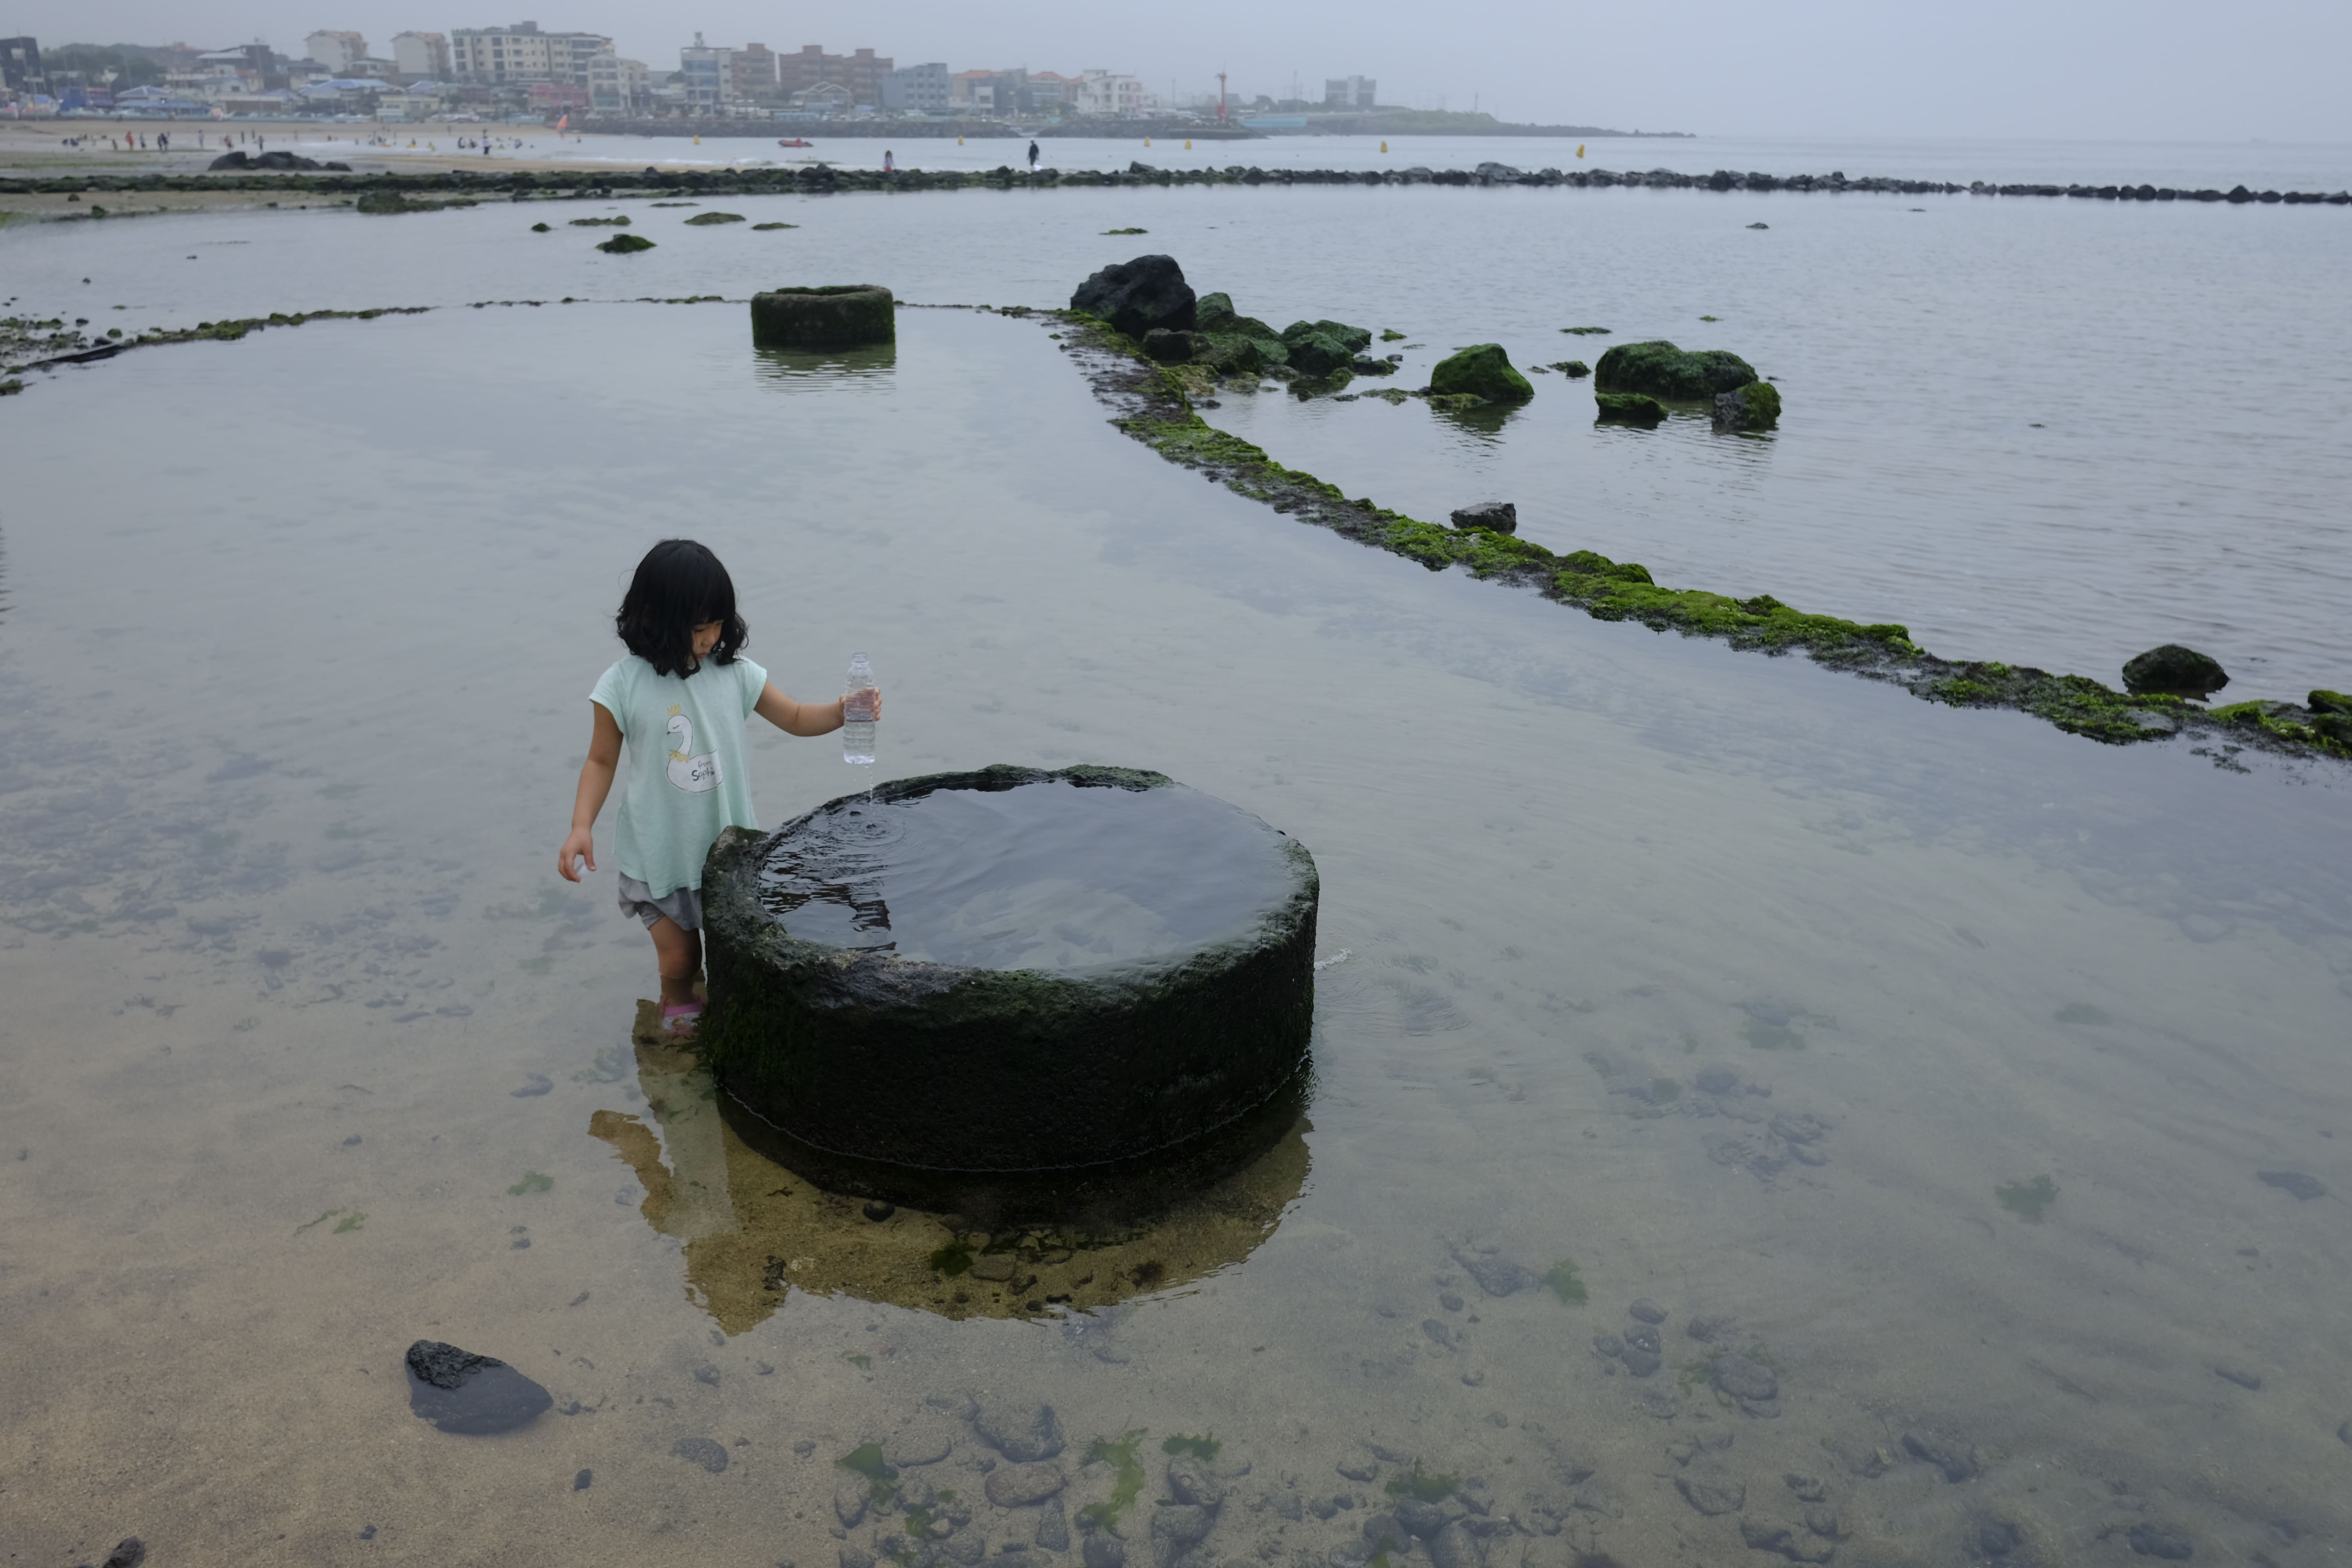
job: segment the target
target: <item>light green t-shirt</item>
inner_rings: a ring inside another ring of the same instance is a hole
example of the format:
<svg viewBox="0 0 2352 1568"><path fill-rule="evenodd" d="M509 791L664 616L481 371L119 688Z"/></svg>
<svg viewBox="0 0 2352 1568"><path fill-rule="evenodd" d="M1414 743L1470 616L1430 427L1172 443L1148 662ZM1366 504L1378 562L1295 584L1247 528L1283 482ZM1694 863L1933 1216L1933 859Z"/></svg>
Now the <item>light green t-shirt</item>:
<svg viewBox="0 0 2352 1568"><path fill-rule="evenodd" d="M591 700L612 713L624 737L631 765L618 813L614 846L620 871L646 884L657 899L682 888L699 889L706 855L719 833L729 826L757 829L744 746L745 725L768 681L763 668L741 657L727 666L707 661L690 677L659 675L646 659L633 653L613 665L596 683Z"/></svg>

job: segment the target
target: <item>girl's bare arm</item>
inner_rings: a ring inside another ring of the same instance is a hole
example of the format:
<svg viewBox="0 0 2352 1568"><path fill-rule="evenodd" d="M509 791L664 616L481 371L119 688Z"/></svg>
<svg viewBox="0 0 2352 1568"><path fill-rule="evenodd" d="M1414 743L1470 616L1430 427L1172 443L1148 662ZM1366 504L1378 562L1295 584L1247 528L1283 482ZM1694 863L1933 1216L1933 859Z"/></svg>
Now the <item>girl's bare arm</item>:
<svg viewBox="0 0 2352 1568"><path fill-rule="evenodd" d="M584 858L588 870L597 869L593 848L593 827L614 782L623 743L623 736L614 717L600 704L592 702L593 722L592 741L579 777L571 828L559 851L559 872L566 880L580 881L576 860Z"/></svg>

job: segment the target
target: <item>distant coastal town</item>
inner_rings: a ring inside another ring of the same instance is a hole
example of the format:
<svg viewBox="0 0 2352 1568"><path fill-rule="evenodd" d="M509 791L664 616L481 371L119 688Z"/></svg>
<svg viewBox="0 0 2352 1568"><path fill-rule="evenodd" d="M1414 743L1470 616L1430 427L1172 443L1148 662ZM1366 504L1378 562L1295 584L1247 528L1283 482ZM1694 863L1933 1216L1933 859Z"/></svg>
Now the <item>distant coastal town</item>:
<svg viewBox="0 0 2352 1568"><path fill-rule="evenodd" d="M0 38L0 119L154 119L520 124L640 134L754 133L760 125L823 126L828 135L1121 135L1150 130L1235 140L1278 134L1682 136L1689 134L1508 122L1477 107L1381 104L1375 79L1356 75L1324 79L1319 97L1296 78L1254 92L1234 88L1221 72L1213 89L1159 90L1141 75L1109 69L951 68L944 60L903 65L868 47L832 54L816 43L778 51L762 43L711 44L698 31L670 68L619 55L613 37L519 22L504 26L399 32L380 54L360 32L327 29L310 32L299 57L258 42L206 49L187 45L68 44L44 50L34 37Z"/></svg>

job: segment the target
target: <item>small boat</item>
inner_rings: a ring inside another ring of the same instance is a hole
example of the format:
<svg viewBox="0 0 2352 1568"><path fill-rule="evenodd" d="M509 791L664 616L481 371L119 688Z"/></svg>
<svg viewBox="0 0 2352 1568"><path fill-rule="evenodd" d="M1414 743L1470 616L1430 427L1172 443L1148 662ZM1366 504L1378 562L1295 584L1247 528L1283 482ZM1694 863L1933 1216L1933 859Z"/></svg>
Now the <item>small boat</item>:
<svg viewBox="0 0 2352 1568"><path fill-rule="evenodd" d="M779 147L794 148L804 148L814 146L813 142L802 138L795 137L788 139L779 139L778 143Z"/></svg>

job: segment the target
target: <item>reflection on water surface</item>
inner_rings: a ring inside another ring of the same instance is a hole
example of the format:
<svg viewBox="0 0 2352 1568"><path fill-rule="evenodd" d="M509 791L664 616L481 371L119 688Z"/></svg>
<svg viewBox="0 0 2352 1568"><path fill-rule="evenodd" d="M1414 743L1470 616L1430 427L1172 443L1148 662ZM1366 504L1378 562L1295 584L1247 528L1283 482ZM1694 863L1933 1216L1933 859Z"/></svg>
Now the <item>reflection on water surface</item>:
<svg viewBox="0 0 2352 1568"><path fill-rule="evenodd" d="M728 1335L740 1334L770 1318L794 1290L898 1306L958 1321L971 1317L1066 1319L1099 1351L1112 1342L1118 1304L1151 1292L1183 1288L1244 1260L1266 1237L1307 1182L1308 1125L1300 1118L1251 1166L1185 1198L1147 1222L986 1229L966 1215L939 1215L826 1193L748 1147L719 1109L719 1089L693 1053L666 1047L654 1037L650 1005L642 1005L636 1044L638 1080L660 1136L636 1113L595 1110L588 1129L635 1172L645 1191L640 1211L655 1230L683 1241L687 1274L703 1308Z"/></svg>

